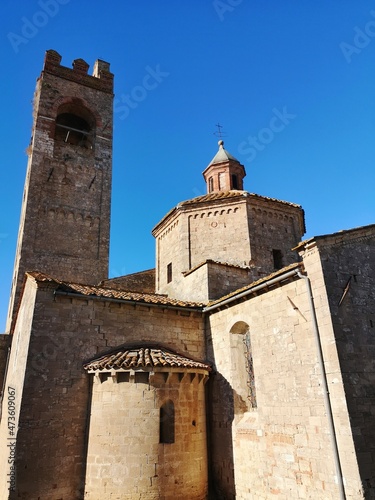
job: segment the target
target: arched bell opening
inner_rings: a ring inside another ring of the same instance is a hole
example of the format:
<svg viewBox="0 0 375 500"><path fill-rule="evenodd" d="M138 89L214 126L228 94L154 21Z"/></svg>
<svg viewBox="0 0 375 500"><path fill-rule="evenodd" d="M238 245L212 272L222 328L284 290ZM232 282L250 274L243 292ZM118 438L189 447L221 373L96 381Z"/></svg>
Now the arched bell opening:
<svg viewBox="0 0 375 500"><path fill-rule="evenodd" d="M93 149L94 145L95 130L96 126L94 117L88 109L81 105L74 103L68 103L61 106L58 110L55 123L55 130L54 137L55 141L81 147L89 150Z"/></svg>

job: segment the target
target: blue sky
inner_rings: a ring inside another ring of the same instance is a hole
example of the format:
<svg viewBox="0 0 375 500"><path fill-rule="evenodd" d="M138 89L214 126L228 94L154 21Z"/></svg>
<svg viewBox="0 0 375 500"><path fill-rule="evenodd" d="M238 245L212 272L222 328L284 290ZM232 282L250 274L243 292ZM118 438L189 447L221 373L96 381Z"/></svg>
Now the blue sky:
<svg viewBox="0 0 375 500"><path fill-rule="evenodd" d="M178 202L206 193L202 172L217 151L216 123L223 125L225 148L246 167L245 190L301 204L306 212L307 237L375 223L374 169L375 147L375 2L365 0L192 0L188 2L147 0L108 2L81 0L3 0L0 11L2 78L1 107L2 111L0 189L0 332L5 323L27 158L25 154L32 123L32 99L36 80L42 68L45 50L55 48L62 56L62 64L70 67L74 59L83 58L92 66L97 57L110 62L115 78L113 181L110 276L120 275L154 267L154 243L150 229ZM157 73L157 85L148 91L143 87L144 77L151 72Z"/></svg>

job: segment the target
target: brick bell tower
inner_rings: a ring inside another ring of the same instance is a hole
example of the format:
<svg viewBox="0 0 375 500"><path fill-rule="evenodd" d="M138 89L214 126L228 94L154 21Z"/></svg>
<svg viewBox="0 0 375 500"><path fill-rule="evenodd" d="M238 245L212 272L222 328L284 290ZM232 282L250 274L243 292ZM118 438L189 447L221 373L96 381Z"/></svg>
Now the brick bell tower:
<svg viewBox="0 0 375 500"><path fill-rule="evenodd" d="M47 50L44 65L35 90L32 136L28 151L29 157L23 200L8 319L7 332L11 327L11 322L17 307L25 272L39 270L60 279L95 284L108 276L112 148L113 104L113 75L109 70L109 63L100 60L96 60L92 76L87 74L89 66L83 59L74 60L72 69L60 65L61 57L55 50Z"/></svg>

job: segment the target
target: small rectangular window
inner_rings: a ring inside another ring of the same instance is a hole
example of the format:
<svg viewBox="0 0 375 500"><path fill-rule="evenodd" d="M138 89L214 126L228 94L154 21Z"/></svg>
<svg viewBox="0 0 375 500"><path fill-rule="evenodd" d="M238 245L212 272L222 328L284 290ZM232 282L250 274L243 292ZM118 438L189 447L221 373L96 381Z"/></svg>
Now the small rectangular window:
<svg viewBox="0 0 375 500"><path fill-rule="evenodd" d="M213 192L214 188L213 179L213 177L210 177L208 181L209 189L209 193Z"/></svg>
<svg viewBox="0 0 375 500"><path fill-rule="evenodd" d="M238 188L238 182L237 175L233 174L231 175L232 181L232 189L237 190Z"/></svg>
<svg viewBox="0 0 375 500"><path fill-rule="evenodd" d="M172 280L172 263L169 263L167 266L167 283L170 283Z"/></svg>
<svg viewBox="0 0 375 500"><path fill-rule="evenodd" d="M173 401L169 400L163 404L160 408L160 443L170 444L174 443L175 439L175 411Z"/></svg>
<svg viewBox="0 0 375 500"><path fill-rule="evenodd" d="M275 249L273 249L273 255L274 269L277 270L282 268L283 266L283 258L281 250Z"/></svg>

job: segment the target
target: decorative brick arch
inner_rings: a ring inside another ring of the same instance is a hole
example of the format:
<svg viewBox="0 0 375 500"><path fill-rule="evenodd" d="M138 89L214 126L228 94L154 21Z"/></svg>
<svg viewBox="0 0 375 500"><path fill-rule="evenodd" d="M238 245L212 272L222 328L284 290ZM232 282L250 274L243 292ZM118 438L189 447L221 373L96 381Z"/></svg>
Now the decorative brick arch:
<svg viewBox="0 0 375 500"><path fill-rule="evenodd" d="M56 100L51 108L51 113L52 117L56 118L63 108L80 109L86 114L91 116L91 120L95 120L89 124L93 127L102 127L102 122L101 117L98 112L94 109L92 107L85 99L72 96L64 96L66 97L61 97ZM83 118L87 119L84 115Z"/></svg>

